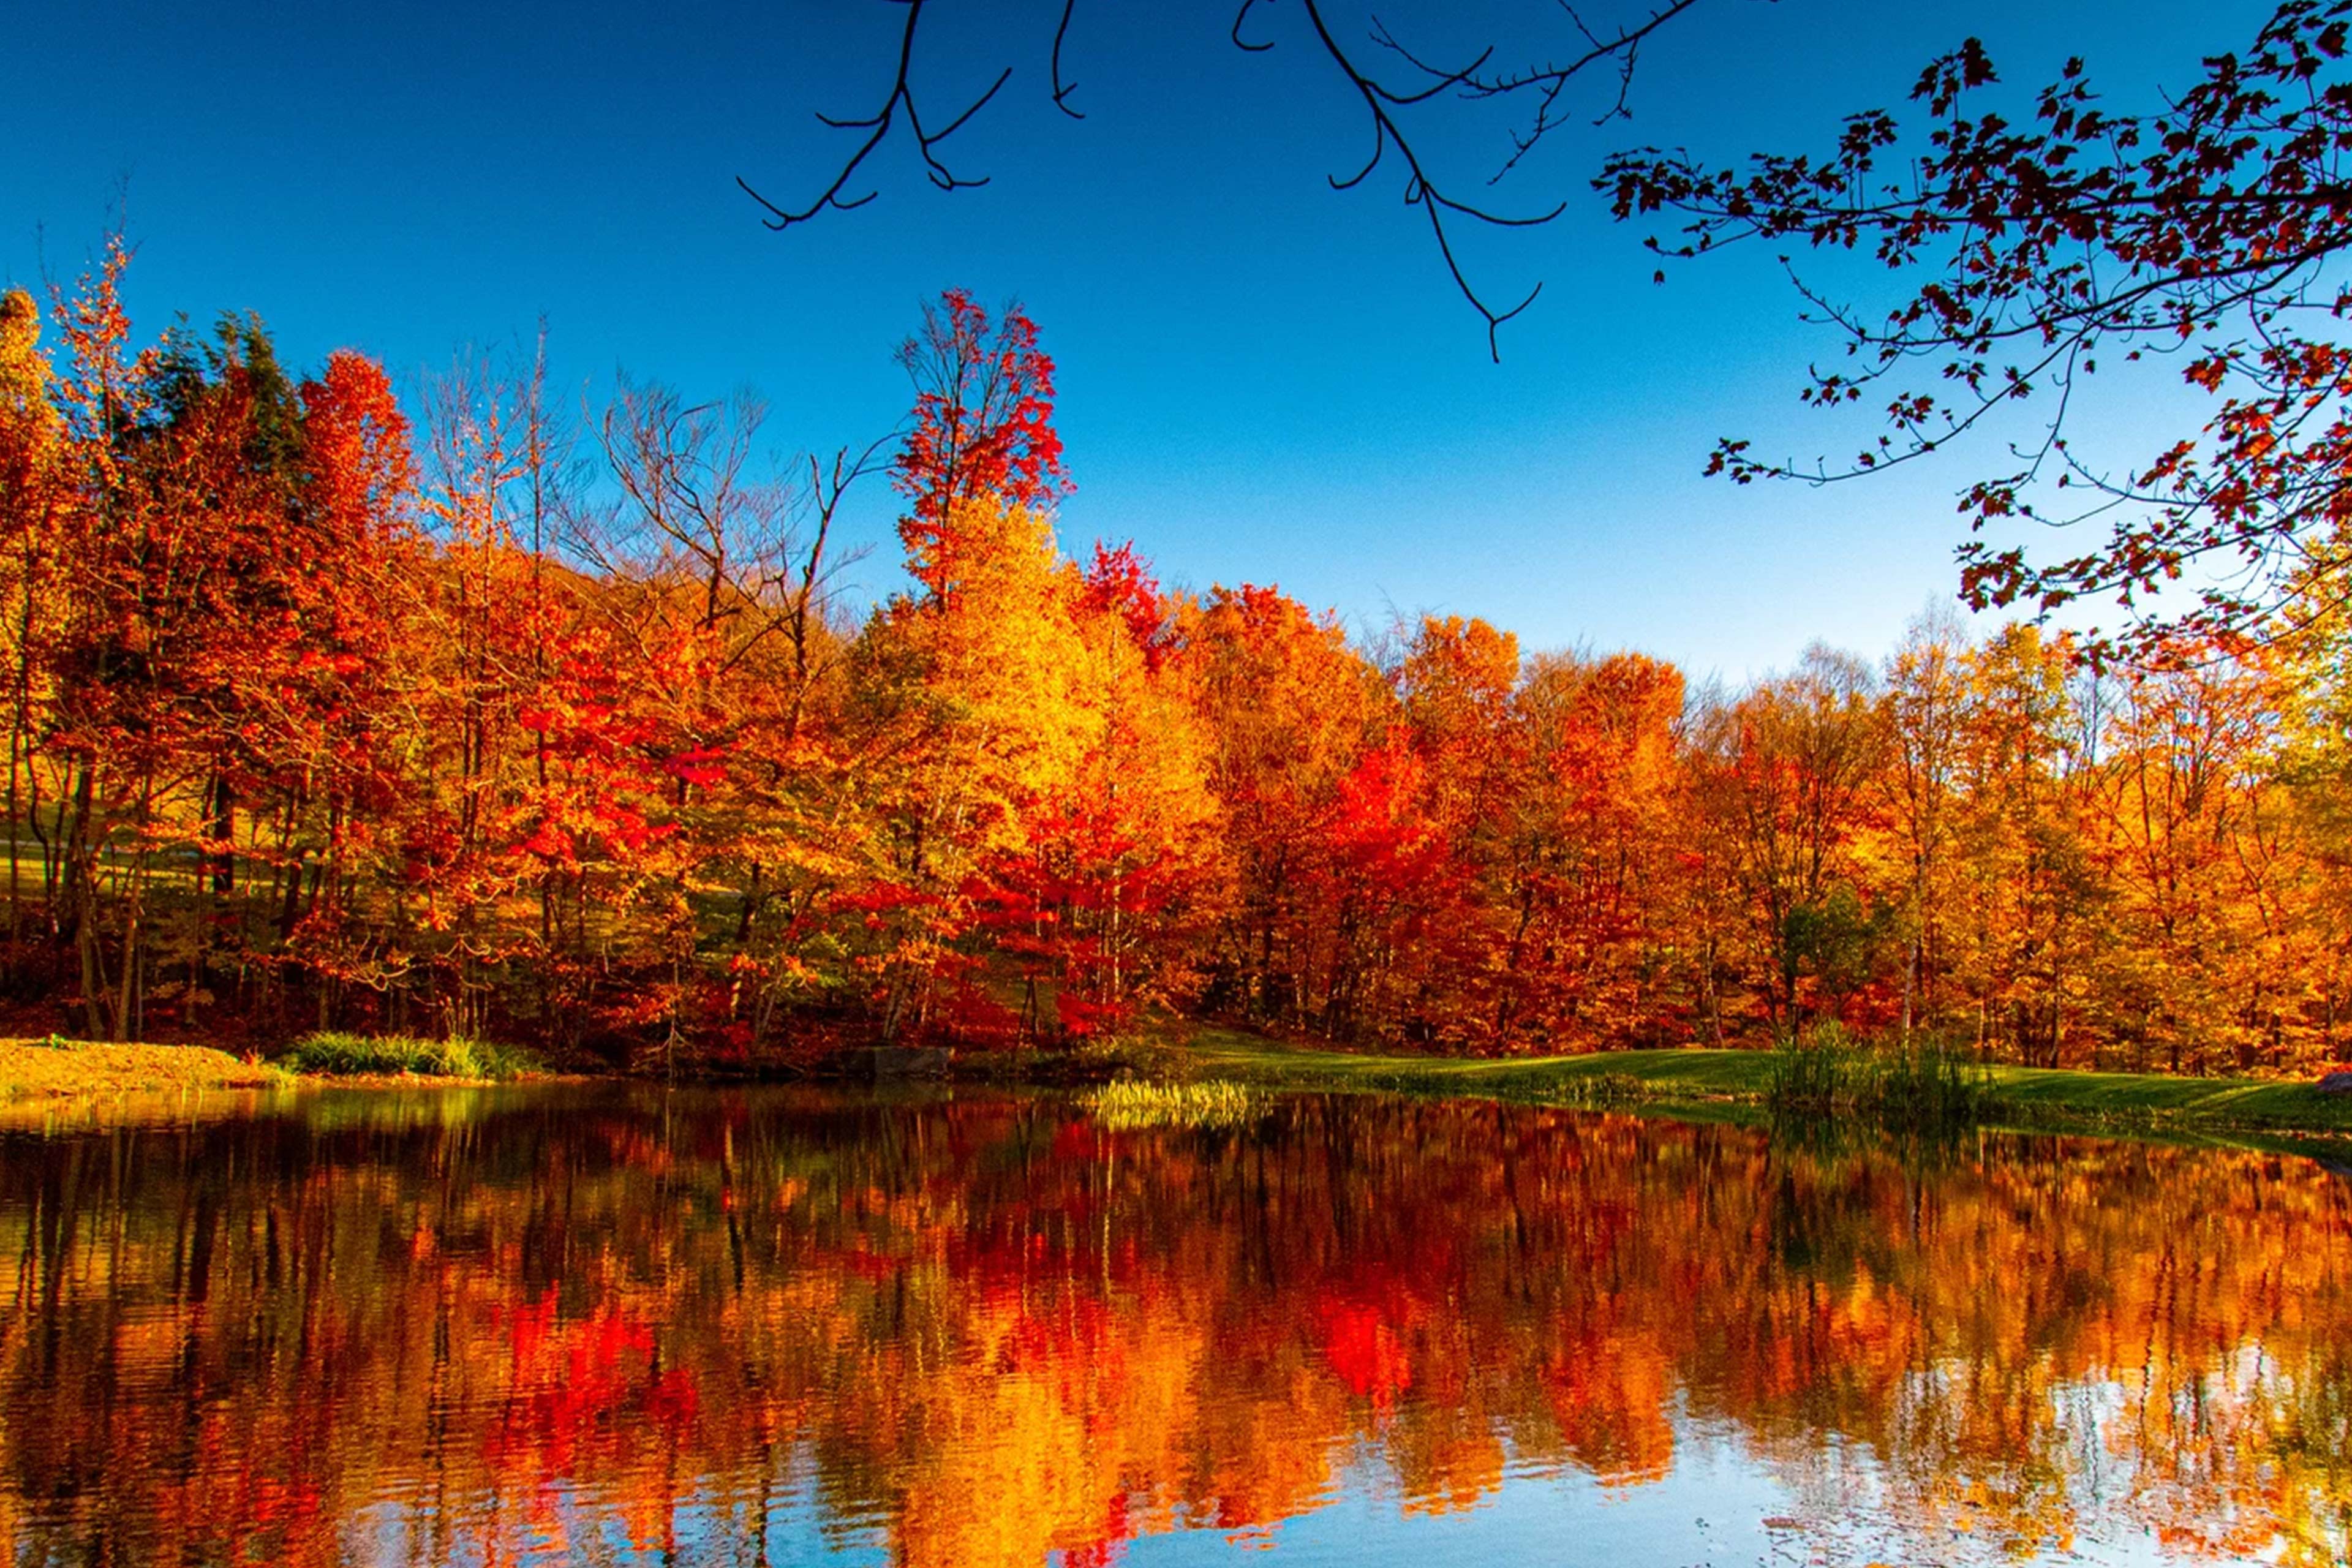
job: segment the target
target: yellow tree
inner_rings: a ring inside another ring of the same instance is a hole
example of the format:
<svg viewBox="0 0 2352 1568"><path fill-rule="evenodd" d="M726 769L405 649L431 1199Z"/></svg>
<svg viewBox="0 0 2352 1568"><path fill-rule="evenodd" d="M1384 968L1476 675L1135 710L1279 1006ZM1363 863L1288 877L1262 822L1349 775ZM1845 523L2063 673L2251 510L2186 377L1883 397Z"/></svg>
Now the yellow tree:
<svg viewBox="0 0 2352 1568"><path fill-rule="evenodd" d="M1954 835L1959 808L1960 755L1967 693L1962 666L1967 650L1966 637L1948 610L1916 619L1885 665L1888 730L1887 763L1876 782L1885 797L1884 821L1906 888L1903 912L1905 952L1901 1030L1907 1039L1916 1021L1934 1018L1942 998L1938 972L1947 962L1945 896L1952 869Z"/></svg>
<svg viewBox="0 0 2352 1568"><path fill-rule="evenodd" d="M856 895L871 935L866 963L878 983L880 1023L887 1038L926 1027L942 998L993 1025L1006 1022L982 987L970 984L957 944L971 922L971 879L987 858L1027 850L1032 807L1072 786L1091 738L1088 718L1078 700L1087 654L1075 615L1073 576L1059 559L1049 518L982 497L952 504L936 534L950 541L922 597L896 599L869 622L856 656L860 723L879 730L887 774L873 781L887 838L887 878Z"/></svg>
<svg viewBox="0 0 2352 1568"><path fill-rule="evenodd" d="M995 881L1011 898L1005 915L1050 918L1055 939L1045 946L1057 985L1055 1003L1060 1026L1079 1035L1118 1028L1131 1019L1139 1004L1187 996L1194 987L1193 939L1223 908L1227 878L1192 663L1180 655L1172 605L1129 544L1109 551L1098 543L1085 569L1070 569L1074 624L1084 656L1071 696L1084 718L1084 745L1070 785L1033 806L1026 862L1004 867Z"/></svg>
<svg viewBox="0 0 2352 1568"><path fill-rule="evenodd" d="M2299 1027L2312 977L2294 929L2299 881L2289 796L2271 780L2270 746L2277 729L2277 682L2260 657L2224 658L2218 656L2171 668L2137 672L2120 680L2097 792L2102 848L2129 964L2123 996L2135 1027L2175 1071L2288 1065L2290 1020Z"/></svg>
<svg viewBox="0 0 2352 1568"><path fill-rule="evenodd" d="M2304 859L2305 891L2296 907L2307 931L2308 956L2304 969L2315 987L2309 1018L2315 1049L2326 1060L2343 1060L2346 1027L2352 1023L2352 641L2340 626L2290 643L2282 682L2283 700L2279 778L2291 792L2294 837Z"/></svg>
<svg viewBox="0 0 2352 1568"><path fill-rule="evenodd" d="M1950 927L1954 976L1973 1016L1969 1020L1979 1047L2048 1065L2061 1059L2071 1037L2098 1024L2096 989L2104 889L2084 836L2083 797L2096 755L2103 688L2090 679L2070 694L2068 651L2029 626L2009 626L1962 661L1967 691L1959 767L1964 799L1953 827L1959 862Z"/></svg>

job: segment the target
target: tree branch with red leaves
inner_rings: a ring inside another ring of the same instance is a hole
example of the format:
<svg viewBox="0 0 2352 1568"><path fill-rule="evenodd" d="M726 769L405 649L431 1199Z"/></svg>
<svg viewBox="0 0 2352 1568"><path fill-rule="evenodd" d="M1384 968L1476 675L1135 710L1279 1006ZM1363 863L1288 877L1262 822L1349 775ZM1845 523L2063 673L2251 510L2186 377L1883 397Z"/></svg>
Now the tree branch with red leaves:
<svg viewBox="0 0 2352 1568"><path fill-rule="evenodd" d="M1876 403L1885 428L1845 463L1764 460L1745 438L1721 441L1706 470L1743 483L1773 477L1832 483L1911 463L1976 434L2029 398L2047 410L2032 439L2011 442L2006 464L1960 494L1973 532L2006 517L2105 527L2104 539L2054 561L1976 539L1960 548L1963 597L1978 608L2022 605L2045 615L2086 598L2109 597L2127 613L2124 628L2085 640L2093 658L2144 660L2293 633L2336 619L2345 605L2352 518L2352 349L2341 329L2351 298L2341 263L2352 239L2352 80L2345 62L2351 5L2341 0L2287 0L2243 53L2209 58L2196 84L2156 114L2109 113L2078 58L2036 97L2025 125L1979 103L2000 79L1975 38L1926 68L1910 95L1927 113L1923 137L1883 109L1850 115L1834 146L1822 154L1756 155L1744 170L1708 168L1685 153L1646 149L1612 157L1598 182L1620 220L1662 212L1684 216L1680 234L1649 240L1660 255L1690 259L1740 242L1797 241L1815 253L1865 252L1908 290L1882 311L1839 303L1790 271L1813 319L1843 339L1843 363L1810 373L1801 399L1820 409ZM2090 461L2070 437L2101 358L2180 357L2183 382L2216 400L2207 421L2126 472ZM2195 595L2189 608L2162 596L2176 583Z"/></svg>

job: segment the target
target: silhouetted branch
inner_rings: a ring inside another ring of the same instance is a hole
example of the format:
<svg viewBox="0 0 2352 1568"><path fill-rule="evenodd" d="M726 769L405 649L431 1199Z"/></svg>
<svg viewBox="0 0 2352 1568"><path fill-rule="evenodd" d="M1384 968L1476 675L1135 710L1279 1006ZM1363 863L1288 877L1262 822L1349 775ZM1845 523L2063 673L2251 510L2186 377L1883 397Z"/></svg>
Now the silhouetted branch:
<svg viewBox="0 0 2352 1568"><path fill-rule="evenodd" d="M1686 153L1653 148L1616 154L1595 183L1620 219L1669 213L1683 220L1678 241L1649 237L1660 257L1696 258L1748 241L1874 259L1897 283L1877 309L1841 304L1804 282L1789 253L1780 258L1811 320L1833 329L1846 353L1809 370L1800 399L1817 409L1875 406L1882 428L1846 462L1769 460L1738 438L1719 441L1706 469L1742 483L1783 477L1822 485L1917 462L2011 416L2040 427L1959 496L1973 531L2026 521L2105 530L2084 552L2053 561L1979 538L1960 547L1963 595L1979 608L2024 605L2043 615L2086 599L2114 599L2132 617L2118 634L2092 628L2078 645L2093 659L2164 657L2201 641L2231 647L2335 614L2339 547L2352 515L2351 365L2337 327L2351 304L2341 278L2352 242L2352 0L2284 0L2246 50L2206 58L2201 79L2151 115L2111 112L2075 58L2032 98L2031 114L1978 105L2001 80L1975 38L1928 63L1910 94L1925 114L1910 137L1885 108L1846 115L1832 145L1806 154L1752 154L1744 168L1704 165ZM2091 463L2068 446L2078 395L2100 364L2174 358L2183 384L2212 399L2204 417L2126 468Z"/></svg>
<svg viewBox="0 0 2352 1568"><path fill-rule="evenodd" d="M1490 187L1512 173L1562 121L1561 109L1572 82L1601 68L1614 69L1614 91L1594 125L1623 116L1641 43L1700 0L1666 0L1640 22L1604 35L1563 0L1559 5L1581 43L1565 62L1503 70L1494 66L1505 45L1489 44L1458 68L1436 67L1406 47L1380 17L1370 18L1370 44L1393 55L1418 79L1401 83L1367 68L1325 18L1322 0L1299 0L1318 47L1362 102L1374 129L1374 147L1366 163L1352 175L1327 177L1334 191L1360 186L1391 155L1404 163L1403 202L1423 208L1449 278L1486 326L1490 355L1499 359L1498 328L1526 309L1541 290L1540 281L1507 310L1493 306L1462 265L1447 221L1458 217L1505 229L1540 226L1563 216L1564 200L1531 213L1510 213L1455 195L1425 162L1401 111L1422 109L1447 97L1471 101L1530 100L1533 107L1523 127L1510 131L1511 152L1484 182ZM942 162L939 147L995 98L1013 74L1008 65L976 100L938 130L925 130L913 71L915 47L927 0L889 0L905 7L895 75L877 110L858 118L817 117L829 128L865 132L822 192L802 206L772 201L739 176L738 184L765 209L768 227L780 230L805 221L829 207L845 211L866 204L876 193L847 195L864 163L892 135L903 115L933 186L946 192L984 184L987 177L961 177ZM1062 0L1048 60L1051 102L1067 117L1086 118L1068 101L1076 86L1065 77L1065 51L1078 0ZM1253 14L1272 7L1276 0L1241 0L1229 27L1232 44L1249 54L1274 50L1276 39L1248 36Z"/></svg>
<svg viewBox="0 0 2352 1568"><path fill-rule="evenodd" d="M1274 46L1271 41L1254 43L1246 41L1242 36L1242 28L1252 10L1263 4L1270 4L1272 0L1243 0L1233 25L1231 32L1232 40L1237 47L1246 52L1263 52L1272 49Z"/></svg>
<svg viewBox="0 0 2352 1568"><path fill-rule="evenodd" d="M1409 95L1393 92L1359 68L1328 26L1318 0L1300 0L1322 48L1360 96L1374 123L1376 146L1370 162L1348 182L1332 181L1337 189L1359 184L1375 170L1391 146L1409 170L1402 198L1407 205L1421 205L1428 216L1433 239L1456 289L1486 323L1491 358L1499 363L1498 329L1531 305L1543 286L1538 281L1518 303L1502 310L1490 306L1465 272L1446 229L1444 214L1452 213L1496 226L1526 227L1548 224L1565 212L1565 201L1540 214L1513 216L1448 196L1432 179L1407 133L1391 110L1420 103L1448 88L1465 84L1493 53L1491 47L1469 65L1456 71L1430 73L1438 79L1425 90ZM1386 29L1375 23L1375 42L1387 38Z"/></svg>
<svg viewBox="0 0 2352 1568"><path fill-rule="evenodd" d="M778 232L811 218L828 207L848 211L873 200L875 191L845 201L841 195L866 160L887 139L902 110L933 184L945 192L987 184L987 176L969 179L956 175L941 160L935 150L991 101L1013 74L1008 66L982 95L940 130L924 131L911 78L914 47L926 0L892 0L907 9L892 89L876 113L861 118L836 118L819 111L816 119L830 128L869 132L824 192L806 205L793 209L772 200L739 175L736 184L767 211L766 226Z"/></svg>
<svg viewBox="0 0 2352 1568"><path fill-rule="evenodd" d="M1085 119L1083 112L1068 107L1068 95L1075 90L1075 83L1065 83L1062 72L1062 55L1066 38L1077 0L1066 0L1055 32L1051 62L1054 104L1072 119Z"/></svg>

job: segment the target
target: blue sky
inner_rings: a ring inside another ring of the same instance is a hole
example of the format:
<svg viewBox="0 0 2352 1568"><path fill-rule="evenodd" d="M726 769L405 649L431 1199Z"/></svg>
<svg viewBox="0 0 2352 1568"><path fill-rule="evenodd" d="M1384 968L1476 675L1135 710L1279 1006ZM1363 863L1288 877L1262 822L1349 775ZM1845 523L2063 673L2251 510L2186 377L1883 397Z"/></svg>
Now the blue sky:
<svg viewBox="0 0 2352 1568"><path fill-rule="evenodd" d="M1473 245L1468 259L1498 297L1542 279L1544 297L1506 331L1498 367L1388 169L1346 195L1324 184L1362 159L1367 133L1288 0L1258 13L1273 53L1243 56L1226 41L1231 6L1082 0L1067 47L1081 123L1045 101L1050 0L932 0L918 68L942 106L1010 62L1015 78L954 144L957 165L992 183L948 196L930 191L903 145L877 157L875 203L780 236L766 232L733 177L799 197L834 145L809 111L861 112L882 93L900 11L884 0L647 5L587 0L542 16L477 5L87 0L17 8L0 73L0 281L71 272L98 241L119 187L139 251L129 294L143 331L230 308L260 312L297 366L353 345L413 378L470 345L512 345L546 317L557 378L576 396L598 398L616 366L709 397L748 383L769 396L778 446L830 449L887 430L908 400L889 351L942 286L1026 301L1060 367L1061 425L1077 489L1063 513L1065 542L1134 538L1172 583L1270 582L1369 629L1398 611L1485 615L1534 647L1633 646L1735 680L1789 662L1815 637L1877 655L1931 598L1949 595L1967 454L1861 486L1736 488L1698 475L1718 434L1801 456L1850 449L1860 434L1795 407L1802 366L1836 344L1805 328L1769 253L1727 256L1652 284L1653 262L1583 187L1603 153L1631 143L1685 144L1715 159L1822 143L1844 110L1899 101L1924 60L1974 32L2021 89L2080 52L2119 109L2190 78L2200 55L2244 44L2267 6L2189 0L1902 7L1805 0L1705 0L1644 52L1632 122L1570 135L1523 177L1526 199L1567 193L1571 213L1552 228ZM1384 19L1429 47L1558 16L1548 0L1396 0ZM856 512L864 594L898 585L887 495L877 485ZM1455 168L1481 173L1498 146L1458 119L1430 142ZM2124 401L2107 437L2135 448L2146 408Z"/></svg>

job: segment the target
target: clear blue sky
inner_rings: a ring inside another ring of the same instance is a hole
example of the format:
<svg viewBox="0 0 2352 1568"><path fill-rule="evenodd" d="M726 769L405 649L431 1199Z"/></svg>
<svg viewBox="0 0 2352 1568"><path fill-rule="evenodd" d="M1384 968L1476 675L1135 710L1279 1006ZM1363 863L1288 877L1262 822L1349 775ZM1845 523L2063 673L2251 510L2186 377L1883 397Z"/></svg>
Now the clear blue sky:
<svg viewBox="0 0 2352 1568"><path fill-rule="evenodd" d="M1017 67L1004 95L956 141L957 163L993 183L949 196L929 190L904 145L879 163L877 202L779 237L763 230L734 175L797 197L831 148L809 111L860 112L882 92L900 11L880 0L572 5L544 12L442 2L340 7L278 0L85 0L15 8L0 69L0 281L71 273L95 244L123 183L139 257L129 293L143 332L230 308L259 311L295 366L353 345L412 377L470 344L511 344L545 315L559 378L593 397L618 367L707 396L749 383L770 396L781 447L828 448L886 430L908 399L888 352L942 286L1025 300L1060 367L1062 426L1078 489L1063 512L1066 542L1133 537L1173 583L1269 582L1369 627L1396 610L1485 615L1534 647L1637 647L1734 679L1789 662L1814 637L1877 655L1931 597L1949 595L1962 462L1832 490L1731 486L1698 475L1717 434L1801 455L1850 449L1855 437L1794 407L1802 366L1836 345L1803 327L1767 252L1724 258L1652 285L1653 262L1582 188L1603 152L1632 142L1686 144L1714 159L1825 142L1843 111L1898 101L1928 56L1978 33L2014 85L2036 85L2080 52L2119 109L2192 76L2199 55L2244 44L2268 7L2229 0L1901 6L1803 0L1706 0L1644 52L1633 122L1567 136L1527 186L1573 194L1571 216L1553 227L1472 251L1498 296L1543 278L1544 298L1507 331L1498 367L1388 169L1348 195L1323 182L1362 158L1365 130L1286 0L1259 12L1275 53L1242 56L1226 40L1232 4L1082 0L1067 54L1085 121L1066 121L1044 101L1051 0L935 0L919 67L944 106L999 58ZM887 495L877 486L855 521L874 552L855 575L867 595L898 584ZM1399 0L1381 13L1408 39L1479 32L1470 6ZM1482 0L1518 37L1552 0ZM1466 171L1492 147L1433 142Z"/></svg>

